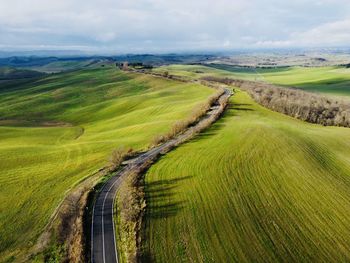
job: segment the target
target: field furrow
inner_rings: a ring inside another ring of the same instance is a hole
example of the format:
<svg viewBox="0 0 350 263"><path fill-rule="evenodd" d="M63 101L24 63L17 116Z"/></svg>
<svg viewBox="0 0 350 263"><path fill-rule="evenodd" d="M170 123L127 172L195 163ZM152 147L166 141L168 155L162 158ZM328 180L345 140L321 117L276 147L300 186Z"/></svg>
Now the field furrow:
<svg viewBox="0 0 350 263"><path fill-rule="evenodd" d="M196 139L170 153L150 169L146 176L147 212L145 218L144 247L144 259L159 262L275 262L279 261L304 262L320 261L325 262L340 262L350 260L350 252L347 247L350 242L350 223L348 219L350 215L350 150L347 143L350 139L350 130L345 128L327 127L308 124L268 110L256 104L244 92L239 92L232 98L230 108L219 122Z"/></svg>

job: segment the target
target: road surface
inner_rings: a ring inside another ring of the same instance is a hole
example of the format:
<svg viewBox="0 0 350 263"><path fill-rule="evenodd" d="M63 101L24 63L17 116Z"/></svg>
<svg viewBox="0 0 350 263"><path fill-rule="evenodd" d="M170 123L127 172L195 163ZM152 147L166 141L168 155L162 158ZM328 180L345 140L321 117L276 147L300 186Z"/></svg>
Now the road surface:
<svg viewBox="0 0 350 263"><path fill-rule="evenodd" d="M167 152L171 147L179 144L187 139L192 137L194 128L202 122L214 115L218 115L219 111L219 107L214 105L203 119L193 127L188 129L182 134L142 154L136 158L128 162L128 164L114 176L110 178L102 188L98 195L93 208L93 212L91 238L91 261L94 263L118 263L118 254L115 237L115 227L113 219L114 205L116 194L122 182L129 172L137 169L146 162L151 160L155 160L159 154ZM225 91L221 97L229 97L232 95L232 91L226 88Z"/></svg>

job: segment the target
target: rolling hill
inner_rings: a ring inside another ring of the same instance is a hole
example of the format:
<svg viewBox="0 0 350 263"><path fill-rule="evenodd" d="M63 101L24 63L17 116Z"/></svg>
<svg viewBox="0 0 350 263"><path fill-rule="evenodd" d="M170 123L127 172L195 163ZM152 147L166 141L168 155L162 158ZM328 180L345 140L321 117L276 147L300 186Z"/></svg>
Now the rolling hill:
<svg viewBox="0 0 350 263"><path fill-rule="evenodd" d="M213 90L198 84L184 83L141 75L121 72L115 68L106 66L86 69L67 73L55 74L18 85L18 82L0 90L0 204L0 261L19 261L34 244L48 222L53 212L68 191L82 180L106 164L113 150L121 146L138 150L146 149L156 135L165 133L176 120L183 119L190 115L193 108L213 94Z"/></svg>
<svg viewBox="0 0 350 263"><path fill-rule="evenodd" d="M306 123L266 109L256 104L246 93L238 91L231 99L231 105L221 120L199 136L165 156L148 171L145 184L147 205L143 238L143 259L147 262L276 262L284 261L301 262L346 262L350 260L348 245L350 241L350 223L349 219L350 203L350 128L325 127Z"/></svg>
<svg viewBox="0 0 350 263"><path fill-rule="evenodd" d="M201 65L172 65L160 67L154 70L157 72L162 72L167 71L171 74L182 76L188 78L196 78L212 76L233 78L256 81L264 81L273 84L299 88L308 91L323 93L323 94L335 96L340 96L346 98L350 97L350 68L340 66L324 67L290 67L268 68L247 68L221 64L208 64L207 66Z"/></svg>
<svg viewBox="0 0 350 263"><path fill-rule="evenodd" d="M31 70L22 69L18 69L10 67L0 67L0 81L9 80L22 79L31 78L35 78L40 77L45 75L43 73Z"/></svg>

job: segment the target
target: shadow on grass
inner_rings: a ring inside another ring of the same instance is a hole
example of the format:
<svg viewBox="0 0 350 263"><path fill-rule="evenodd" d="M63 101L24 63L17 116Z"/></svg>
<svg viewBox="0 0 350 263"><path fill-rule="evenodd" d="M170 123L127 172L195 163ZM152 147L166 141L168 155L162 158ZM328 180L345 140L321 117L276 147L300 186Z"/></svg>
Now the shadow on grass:
<svg viewBox="0 0 350 263"><path fill-rule="evenodd" d="M241 111L254 111L254 110L250 108L240 107L234 107L230 109Z"/></svg>
<svg viewBox="0 0 350 263"><path fill-rule="evenodd" d="M146 184L146 194L147 206L143 224L142 240L143 245L141 249L141 262L155 262L156 255L153 254L151 235L150 231L154 231L149 227L153 224L156 224L154 220L163 220L175 216L185 207L186 203L185 201L176 199L177 191L176 193L177 183L191 178L190 176L167 180L160 180L152 182ZM227 106L225 111L219 120L189 141L188 143L192 143L219 133L224 127L227 120L232 117L239 115L237 111L255 111L251 108L252 104L238 104L232 103Z"/></svg>
<svg viewBox="0 0 350 263"><path fill-rule="evenodd" d="M225 111L221 117L217 122L217 123L221 123L226 121L228 118L239 115L238 114L238 111L256 111L252 108L253 104L236 103L232 103L232 102L227 106Z"/></svg>
<svg viewBox="0 0 350 263"><path fill-rule="evenodd" d="M142 251L140 256L141 262L154 262L154 255L151 254L151 249L147 246L150 235L150 226L154 220L162 220L171 217L175 216L179 211L185 207L185 201L176 199L177 191L176 193L177 183L182 182L191 178L191 176L187 176L179 178L154 181L146 184L145 188L147 204L146 212L144 217L143 224L142 238L143 242Z"/></svg>
<svg viewBox="0 0 350 263"><path fill-rule="evenodd" d="M242 111L255 111L251 108L252 104L240 103L232 103L228 106L227 110L228 112L233 110Z"/></svg>
<svg viewBox="0 0 350 263"><path fill-rule="evenodd" d="M179 210L181 210L184 206L184 201L174 200L174 196L176 195L176 183L190 178L190 176L185 176L187 177L175 178L177 179L160 180L152 182L146 184L146 190L147 210L145 216L146 220L159 219L175 216Z"/></svg>

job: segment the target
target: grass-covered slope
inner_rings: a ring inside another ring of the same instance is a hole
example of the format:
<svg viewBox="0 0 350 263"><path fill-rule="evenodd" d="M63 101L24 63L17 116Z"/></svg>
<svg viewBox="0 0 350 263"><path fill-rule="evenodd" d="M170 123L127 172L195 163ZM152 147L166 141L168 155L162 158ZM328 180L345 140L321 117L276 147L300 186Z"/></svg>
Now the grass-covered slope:
<svg viewBox="0 0 350 263"><path fill-rule="evenodd" d="M0 81L10 80L19 79L31 78L40 77L44 75L43 73L31 70L23 69L18 69L10 67L0 67Z"/></svg>
<svg viewBox="0 0 350 263"><path fill-rule="evenodd" d="M157 73L162 73L167 72L173 75L181 76L188 79L197 79L203 77L213 76L220 77L228 77L251 80L257 77L257 75L254 69L246 69L234 67L226 65L207 66L199 65L179 65L176 64L172 65L168 65L159 67L152 70Z"/></svg>
<svg viewBox="0 0 350 263"><path fill-rule="evenodd" d="M246 93L239 92L232 97L231 106L220 121L196 139L178 148L164 157L150 169L146 176L146 195L148 203L145 220L144 249L145 259L157 262L299 262L344 262L350 260L350 219L350 128L324 127L305 123L258 106Z"/></svg>
<svg viewBox="0 0 350 263"><path fill-rule="evenodd" d="M268 68L245 68L221 64L213 64L208 66L192 65L175 65L165 66L155 69L156 72L162 72L167 71L171 74L183 76L189 78L197 78L210 76L225 77L257 81L265 81L269 83L280 85L297 87L304 90L339 96L350 96L350 68L340 67L289 67L266 69Z"/></svg>
<svg viewBox="0 0 350 263"><path fill-rule="evenodd" d="M268 82L275 84L297 87L309 91L314 91L323 93L327 94L343 96L350 96L350 68L340 67L290 67L292 68L266 70L262 69L257 71L262 79Z"/></svg>
<svg viewBox="0 0 350 263"><path fill-rule="evenodd" d="M214 92L210 89L196 84L188 84L140 75L127 74L111 68L85 70L55 75L19 86L15 85L4 89L0 89L0 247L0 262L17 255L26 253L27 249L32 246L48 221L52 213L69 189L81 180L106 164L113 149L123 146L138 150L145 149L155 135L167 132L176 120L188 117L196 105L204 101Z"/></svg>
<svg viewBox="0 0 350 263"><path fill-rule="evenodd" d="M98 58L94 59L91 58L91 59L61 60L54 61L43 65L38 65L29 67L30 69L35 70L41 72L52 73L56 73L65 71L69 71L76 70L86 67L91 67L91 66L100 62L104 60L96 59Z"/></svg>

